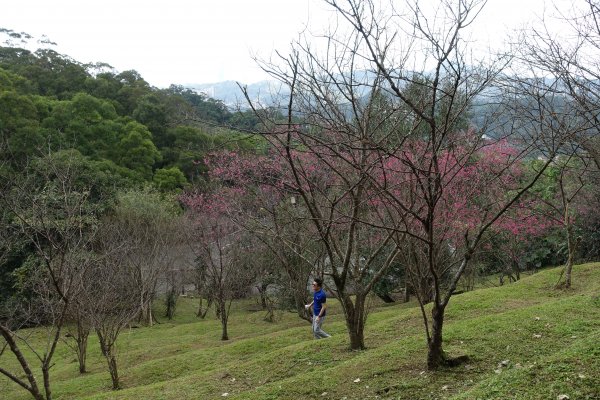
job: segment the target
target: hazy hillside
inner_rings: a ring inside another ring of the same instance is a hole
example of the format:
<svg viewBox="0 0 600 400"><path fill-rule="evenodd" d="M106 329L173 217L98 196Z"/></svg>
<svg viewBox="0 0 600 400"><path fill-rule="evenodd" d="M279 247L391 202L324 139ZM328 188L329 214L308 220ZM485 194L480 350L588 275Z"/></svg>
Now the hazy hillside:
<svg viewBox="0 0 600 400"><path fill-rule="evenodd" d="M223 82L200 84L186 84L184 86L198 92L203 93L210 97L221 101L230 108L235 109L247 109L248 105L243 93L238 85L237 81L223 81ZM272 106L277 105L286 98L289 92L286 88L282 88L280 84L274 81L266 80L246 85L250 98L254 103L266 106Z"/></svg>

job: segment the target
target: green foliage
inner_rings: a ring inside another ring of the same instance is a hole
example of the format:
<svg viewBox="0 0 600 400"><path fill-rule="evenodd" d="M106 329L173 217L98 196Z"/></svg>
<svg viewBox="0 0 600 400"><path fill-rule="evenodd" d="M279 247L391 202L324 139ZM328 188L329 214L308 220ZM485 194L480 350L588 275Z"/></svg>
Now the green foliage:
<svg viewBox="0 0 600 400"><path fill-rule="evenodd" d="M169 98L180 97L188 104L189 104L194 112L196 119L204 121L212 121L218 124L223 124L229 121L231 115L224 104L221 101L213 99L201 93L197 93L191 90L178 85L171 85L169 88L163 91Z"/></svg>
<svg viewBox="0 0 600 400"><path fill-rule="evenodd" d="M0 95L0 121L1 123L0 130L12 132L21 127L30 125L37 122L37 110L29 96L21 95L14 91L3 91Z"/></svg>
<svg viewBox="0 0 600 400"><path fill-rule="evenodd" d="M153 165L162 158L156 147L152 141L152 136L149 130L143 125L136 122L129 122L125 127L125 134L118 144L119 158L118 164L137 172L146 180L150 180L152 176L152 171Z"/></svg>
<svg viewBox="0 0 600 400"><path fill-rule="evenodd" d="M395 263L391 265L389 270L383 278L381 279L374 285L373 292L382 299L391 299L394 292L397 292L405 283L405 278L404 268L400 263Z"/></svg>
<svg viewBox="0 0 600 400"><path fill-rule="evenodd" d="M31 253L32 249L24 239L17 229L8 210L4 209L0 211L0 229L2 229L0 244L0 305L16 294L18 290L18 280L15 271L19 269L27 258Z"/></svg>
<svg viewBox="0 0 600 400"><path fill-rule="evenodd" d="M156 144L161 147L167 144L165 138L167 123L167 116L164 104L156 93L151 93L140 98L135 109L132 114L133 118L148 128L152 134Z"/></svg>
<svg viewBox="0 0 600 400"><path fill-rule="evenodd" d="M81 90L88 75L83 66L70 58L49 49L41 49L33 53L22 49L0 48L0 66L26 78L32 83L32 88L39 94L46 96L54 96L60 98L69 98L73 94Z"/></svg>
<svg viewBox="0 0 600 400"><path fill-rule="evenodd" d="M94 77L88 77L84 84L86 92L95 97L108 100L112 100L113 105L118 105L119 112L123 108L117 100L117 96L123 85L113 73L105 72L104 73L100 73Z"/></svg>
<svg viewBox="0 0 600 400"><path fill-rule="evenodd" d="M171 145L162 149L163 160L165 165L171 165L175 166L182 171L189 181L193 181L200 173L205 172L200 169L198 165L198 161L202 160L207 153L214 149L214 137L205 133L196 127L180 126L169 130L169 135L171 138Z"/></svg>
<svg viewBox="0 0 600 400"><path fill-rule="evenodd" d="M549 201L553 199L557 193L558 185L558 180L560 173L560 168L558 168L554 165L549 165L542 176L538 179L535 185L532 189L532 193L538 196L544 200ZM544 163L542 160L532 160L526 164L528 174L534 174L541 169Z"/></svg>
<svg viewBox="0 0 600 400"><path fill-rule="evenodd" d="M14 90L22 94L32 93L32 88L31 84L27 79L23 77L13 73L0 67L0 91Z"/></svg>
<svg viewBox="0 0 600 400"><path fill-rule="evenodd" d="M241 129L245 131L253 131L259 128L260 120L257 116L256 113L251 110L248 110L243 112L240 111L233 114L229 120L230 125Z"/></svg>
<svg viewBox="0 0 600 400"><path fill-rule="evenodd" d="M180 214L181 210L179 206L171 196L162 193L150 187L145 187L141 189L131 189L119 192L116 197L116 205L115 212L118 217L126 219L129 218L140 221L149 220L168 220Z"/></svg>
<svg viewBox="0 0 600 400"><path fill-rule="evenodd" d="M11 277L13 281L13 286L10 288L17 296L25 298L31 297L35 294L31 292L30 282L31 284L32 278L41 268L42 262L41 258L31 253L20 263L19 267L14 269L11 274Z"/></svg>
<svg viewBox="0 0 600 400"><path fill-rule="evenodd" d="M136 70L127 70L115 76L115 77L122 85L116 95L116 99L122 107L122 114L127 115L131 115L137 106L138 101L147 94L151 92L150 86L141 76Z"/></svg>
<svg viewBox="0 0 600 400"><path fill-rule="evenodd" d="M116 161L116 148L120 134L124 129L123 124L117 121L117 114L112 104L84 93L78 93L70 100L57 102L49 105L50 113L42 122L49 136L54 136L60 147L70 147L78 149L82 154L97 159L105 158Z"/></svg>
<svg viewBox="0 0 600 400"><path fill-rule="evenodd" d="M29 288L25 285L43 260L60 270L63 262L76 256L74 250L77 246L74 237L79 239L95 229L98 216L105 212L110 206L118 178L97 168L94 161L82 155L76 149L57 151L46 156L30 158L20 174L7 169L1 170L0 181L3 191L0 201L2 212L0 219L0 248L3 252L0 256L0 286L4 289L1 297L6 299L17 296L31 302L37 296L44 294Z"/></svg>
<svg viewBox="0 0 600 400"><path fill-rule="evenodd" d="M241 149L251 152L265 145L260 139L246 140L247 136L228 129L215 128L230 123L231 115L223 103L179 86L161 90L150 86L137 71L114 72L107 64L85 65L52 50L41 50L34 53L24 49L0 47L0 189L6 193L17 184L28 184L30 195L39 195L39 200L53 210L59 210L57 195L59 175L69 174L73 181L73 195L86 196L85 205L96 218L113 212L135 217L136 224L148 215L148 210L157 215L179 213L178 205L165 194L179 191L188 185L188 181L200 181L207 170L202 161L208 152L224 148ZM35 248L20 237L13 218L4 208L1 215L0 270L0 298L7 299L15 295L17 279L13 271L27 272L23 267L35 252ZM60 226L58 216L52 221ZM140 189L152 185L155 189ZM33 215L33 209L23 211ZM127 202L131 196L135 201Z"/></svg>
<svg viewBox="0 0 600 400"><path fill-rule="evenodd" d="M1 149L3 159L10 159L11 165L25 165L29 159L44 153L71 148L76 149L83 155L102 164L127 180L153 182L157 169L170 170L171 181L160 185L183 187L183 182L173 174L173 168L178 168L190 182L200 180L206 169L202 162L208 152L225 148L247 151L263 151L266 145L264 140L248 135L242 135L233 130L214 127L220 125L249 130L256 128L259 119L250 111L233 114L219 101L174 84L167 89L152 88L136 70L114 73L107 64L84 65L51 50L43 50L33 53L23 49L0 47L0 130L6 146ZM165 178L165 172L159 172L159 179ZM100 71L95 76L89 72Z"/></svg>
<svg viewBox="0 0 600 400"><path fill-rule="evenodd" d="M90 201L111 204L118 190L137 185L141 182L137 180L136 174L107 160L97 161L83 155L78 151L73 149L56 152L44 158L35 159L32 163L34 168L43 168L48 163L52 163L59 171L70 172L74 173L73 180L77 188L89 188L90 194Z"/></svg>
<svg viewBox="0 0 600 400"><path fill-rule="evenodd" d="M163 165L168 166L175 166L181 170L189 182L196 182L207 172L207 168L203 163L205 156L211 152L225 149L236 150L246 152L263 152L267 145L266 140L258 135L241 134L227 129L217 130L212 133L208 133L197 127L185 126L179 126L169 130L168 135L170 139L171 145L161 149Z"/></svg>
<svg viewBox="0 0 600 400"><path fill-rule="evenodd" d="M39 128L37 108L29 95L21 95L14 91L0 92L0 137L2 141L7 146L6 151L12 153L13 160L14 164L22 164L27 155L34 149L38 149L43 147L45 141L42 133ZM0 148L0 157L5 160L8 154L3 154Z"/></svg>
<svg viewBox="0 0 600 400"><path fill-rule="evenodd" d="M178 189L182 189L187 185L187 181L183 173L177 167L168 168L160 169L156 170L153 179L153 183L159 190L164 191L174 191Z"/></svg>
<svg viewBox="0 0 600 400"><path fill-rule="evenodd" d="M134 183L121 168L109 162L97 161L92 160L73 149L56 152L46 156L30 158L19 175L10 168L0 168L0 180L3 190L0 224L2 232L0 243L0 287L2 291L0 298L7 298L15 295L18 290L16 278L12 271L29 271L23 268L26 262L33 257L35 250L30 238L25 235L25 224L34 228L43 222L58 229L66 230L65 223L77 223L77 229L93 224L97 216L101 215L112 207L117 188L130 186ZM86 216L77 220L64 217L64 208L78 201L82 202L80 210ZM24 220L17 219L15 213L19 214ZM67 188L69 192L60 192Z"/></svg>

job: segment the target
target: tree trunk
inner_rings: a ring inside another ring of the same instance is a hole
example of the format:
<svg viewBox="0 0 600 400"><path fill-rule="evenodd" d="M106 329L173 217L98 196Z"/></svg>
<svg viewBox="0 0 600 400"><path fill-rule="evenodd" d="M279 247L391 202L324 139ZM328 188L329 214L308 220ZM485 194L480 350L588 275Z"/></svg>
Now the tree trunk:
<svg viewBox="0 0 600 400"><path fill-rule="evenodd" d="M308 322L312 322L312 319L310 315L310 312L306 310L304 302L298 301L298 299L296 299L296 307L297 315L302 319Z"/></svg>
<svg viewBox="0 0 600 400"><path fill-rule="evenodd" d="M293 287L292 286L294 301L295 301L296 309L298 316L302 319L312 324L312 319L309 311L305 308L306 300L306 296L307 292L305 283L298 283L296 280L295 283Z"/></svg>
<svg viewBox="0 0 600 400"><path fill-rule="evenodd" d="M89 327L79 319L77 322L77 354L79 366L79 370L80 374L86 373L87 343L90 331Z"/></svg>
<svg viewBox="0 0 600 400"><path fill-rule="evenodd" d="M385 294L377 293L376 294L380 299L386 303L390 304L395 302L394 298L389 294Z"/></svg>
<svg viewBox="0 0 600 400"><path fill-rule="evenodd" d="M169 290L166 295L165 306L166 310L165 311L165 317L169 320L173 320L174 316L177 305L178 296L178 289L173 286Z"/></svg>
<svg viewBox="0 0 600 400"><path fill-rule="evenodd" d="M139 322L144 323L149 327L153 326L154 319L152 311L152 300L147 292L143 291L140 296L140 303Z"/></svg>
<svg viewBox="0 0 600 400"><path fill-rule="evenodd" d="M197 317L204 319L206 316L206 315L212 304L212 300L207 300L207 304L206 309L203 309L203 300L202 296L200 296L198 308L198 310L196 314Z"/></svg>
<svg viewBox="0 0 600 400"><path fill-rule="evenodd" d="M42 371L44 384L44 388L46 396L46 400L50 400L52 399L52 395L50 383L50 379L49 370L51 366L52 365L48 365L48 360L44 360L44 362L42 366Z"/></svg>
<svg viewBox="0 0 600 400"><path fill-rule="evenodd" d="M88 338L86 334L85 337L82 337L78 338L77 349L77 354L79 366L79 370L80 374L84 374L87 372L86 368L87 346L87 340Z"/></svg>
<svg viewBox="0 0 600 400"><path fill-rule="evenodd" d="M196 317L203 318L204 318L205 314L204 310L203 309L203 299L201 295L199 299L198 308L196 313Z"/></svg>
<svg viewBox="0 0 600 400"><path fill-rule="evenodd" d="M114 353L114 342L111 344L109 341L110 339L104 337L101 332L97 330L97 335L99 340L101 351L105 358L106 358L113 386L113 390L120 390L120 385L117 366L117 362L116 357Z"/></svg>
<svg viewBox="0 0 600 400"><path fill-rule="evenodd" d="M350 350L365 350L364 339L364 325L365 321L364 314L365 313L364 306L364 299L361 294L357 294L354 304L349 296L345 294L343 299L345 318L350 341Z"/></svg>
<svg viewBox="0 0 600 400"><path fill-rule="evenodd" d="M109 350L110 355L107 359L109 369L111 377L112 383L112 388L113 390L117 390L121 389L120 383L117 366L117 362L116 358L113 353L112 355L112 350Z"/></svg>
<svg viewBox="0 0 600 400"><path fill-rule="evenodd" d="M14 338L11 331L0 324L0 334L3 336L12 352L18 361L28 381L29 385L28 385L19 378L4 370L0 367L0 371L7 377L27 390L37 400L44 400L44 397L40 391L35 377L27 361L23 355Z"/></svg>
<svg viewBox="0 0 600 400"><path fill-rule="evenodd" d="M267 307L267 305L266 296L264 292L262 292L260 293L261 301L261 306L264 311Z"/></svg>
<svg viewBox="0 0 600 400"><path fill-rule="evenodd" d="M219 308L220 317L222 326L222 335L221 340L225 341L230 339L228 337L227 327L228 319L225 301L220 301Z"/></svg>
<svg viewBox="0 0 600 400"><path fill-rule="evenodd" d="M418 291L423 304L427 304L433 301L434 296L434 292L433 281L430 277L426 276L419 279L417 283L418 287L414 287L416 291Z"/></svg>
<svg viewBox="0 0 600 400"><path fill-rule="evenodd" d="M365 350L364 339L364 327L356 325L352 327L349 326L349 330L350 346L351 350Z"/></svg>
<svg viewBox="0 0 600 400"><path fill-rule="evenodd" d="M148 298L146 313L146 321L148 326L151 327L153 326L154 318L152 310L152 301L149 299Z"/></svg>
<svg viewBox="0 0 600 400"><path fill-rule="evenodd" d="M573 239L573 229L572 224L568 223L566 228L567 234L568 255L567 262L565 268L565 285L564 283L565 288L571 288L571 282L572 270L574 262L575 252L575 243Z"/></svg>
<svg viewBox="0 0 600 400"><path fill-rule="evenodd" d="M266 303L267 309L267 313L265 316L265 321L270 322L274 322L275 320L275 307L273 301L272 301L269 299Z"/></svg>
<svg viewBox="0 0 600 400"><path fill-rule="evenodd" d="M410 294L408 282L405 282L403 298L403 302L406 303L408 303L410 300Z"/></svg>
<svg viewBox="0 0 600 400"><path fill-rule="evenodd" d="M267 309L268 305L267 304L267 290L268 284L265 284L261 283L257 288L259 292L261 301L261 306L263 310Z"/></svg>
<svg viewBox="0 0 600 400"><path fill-rule="evenodd" d="M434 301L432 312L432 322L431 335L428 341L428 345L427 366L429 370L435 370L444 365L446 362L442 346L442 334L445 308L440 306Z"/></svg>

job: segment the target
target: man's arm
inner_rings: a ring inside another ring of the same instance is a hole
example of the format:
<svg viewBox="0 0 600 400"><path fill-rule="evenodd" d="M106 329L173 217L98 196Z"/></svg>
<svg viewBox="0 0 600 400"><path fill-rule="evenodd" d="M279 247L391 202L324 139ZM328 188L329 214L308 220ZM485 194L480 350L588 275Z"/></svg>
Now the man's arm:
<svg viewBox="0 0 600 400"><path fill-rule="evenodd" d="M321 317L325 312L327 307L327 303L325 303L327 302L323 303L319 314L317 317L317 319L320 319Z"/></svg>

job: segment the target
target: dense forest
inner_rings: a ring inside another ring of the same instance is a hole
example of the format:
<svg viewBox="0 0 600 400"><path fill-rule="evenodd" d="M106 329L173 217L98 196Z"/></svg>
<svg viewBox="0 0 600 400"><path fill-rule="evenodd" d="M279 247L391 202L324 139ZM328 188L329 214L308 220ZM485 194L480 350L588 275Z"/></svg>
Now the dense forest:
<svg viewBox="0 0 600 400"><path fill-rule="evenodd" d="M201 179L202 169L196 163L209 151L219 148L257 147L235 130L250 130L259 122L252 112L231 112L220 102L174 84L167 89L152 88L136 71L115 72L106 64L85 65L49 49L38 50L34 54L24 49L5 47L0 49L2 132L5 146L3 152L11 151L11 166L19 168L31 157L69 149L76 150L93 169L109 174L124 185L151 183L162 190L172 190Z"/></svg>
<svg viewBox="0 0 600 400"><path fill-rule="evenodd" d="M201 185L207 170L202 161L207 153L221 149L238 149L244 151L261 151L261 140L246 133L254 129L259 119L251 112L231 112L221 102L174 84L166 90L152 87L135 71L114 72L106 63L84 64L49 49L41 49L35 52L13 47L1 47L0 52L0 127L1 137L0 156L3 182L18 182L19 178L38 173L50 159L58 170L76 170L80 190L91 187L91 196L105 208L113 201L116 193L121 190L149 187L165 193L176 193L191 185ZM5 298L14 292L14 279L9 277L22 260L18 255L6 255L10 261L0 268L1 297Z"/></svg>

